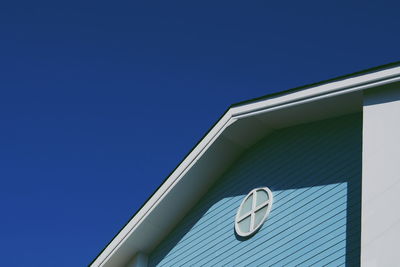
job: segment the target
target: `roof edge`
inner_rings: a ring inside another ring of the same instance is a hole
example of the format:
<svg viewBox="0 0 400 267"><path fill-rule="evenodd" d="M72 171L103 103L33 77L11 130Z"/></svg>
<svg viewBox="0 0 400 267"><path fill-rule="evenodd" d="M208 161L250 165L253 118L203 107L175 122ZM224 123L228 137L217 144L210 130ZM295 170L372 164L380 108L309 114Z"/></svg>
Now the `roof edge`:
<svg viewBox="0 0 400 267"><path fill-rule="evenodd" d="M339 93L345 93L345 89L349 90L359 86L354 90L362 90L388 82L392 82L400 80L400 61L398 61L361 71L327 80L298 87L245 101L239 102L232 105L227 109L217 121L204 135L188 153L163 182L146 201L96 257L89 265L92 266L102 266L107 260L132 232L135 225L130 225L134 219L147 214L144 210L151 200L156 197L163 198L163 192L159 192L172 177L177 179L181 176L175 172L180 172L184 164L186 164L189 158L191 163L207 148L207 144L211 142L231 124L238 119L242 119L245 112L249 117L263 110L280 107L283 108L289 105L298 104L302 101L313 98L316 100L323 95ZM336 83L343 83L342 87L331 90L326 88L320 88L328 85L333 85ZM294 93L299 93L301 92L305 95L297 99L291 99ZM319 88L321 92L307 92L310 94L304 94L308 90L315 91ZM275 100L273 104L265 102ZM359 79L356 81L348 82L352 79ZM287 98L282 101L282 96ZM141 219L136 223L140 223Z"/></svg>
<svg viewBox="0 0 400 267"><path fill-rule="evenodd" d="M338 81L349 78L367 74L383 70L392 68L393 67L400 66L400 61L395 61L389 63L354 72L348 74L337 76L333 78L328 79L313 83L303 85L273 93L250 99L242 101L237 102L230 105L228 109L230 108L239 106L251 103L256 101L260 101L265 100L272 97L275 97L301 90L329 83Z"/></svg>

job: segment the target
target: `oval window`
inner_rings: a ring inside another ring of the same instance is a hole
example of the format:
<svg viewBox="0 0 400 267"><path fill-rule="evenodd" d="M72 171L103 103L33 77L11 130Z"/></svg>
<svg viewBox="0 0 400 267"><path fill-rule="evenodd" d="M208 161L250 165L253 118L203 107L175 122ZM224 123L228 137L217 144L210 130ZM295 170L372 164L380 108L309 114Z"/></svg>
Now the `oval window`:
<svg viewBox="0 0 400 267"><path fill-rule="evenodd" d="M270 212L272 205L273 200L273 196L271 190L266 187L254 189L244 198L237 212L235 220L235 229L236 233L240 236L245 237L249 236L257 231L262 225L267 218Z"/></svg>

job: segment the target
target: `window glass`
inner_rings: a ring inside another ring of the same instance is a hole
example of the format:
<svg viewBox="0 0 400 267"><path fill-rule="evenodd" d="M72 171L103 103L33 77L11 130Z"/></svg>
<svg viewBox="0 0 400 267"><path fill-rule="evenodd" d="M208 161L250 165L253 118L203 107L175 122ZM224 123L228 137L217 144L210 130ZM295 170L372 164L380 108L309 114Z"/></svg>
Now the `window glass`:
<svg viewBox="0 0 400 267"><path fill-rule="evenodd" d="M262 190L258 190L257 193L256 202L256 206L259 206L263 204L269 200L268 195L266 191Z"/></svg>
<svg viewBox="0 0 400 267"><path fill-rule="evenodd" d="M264 207L259 210L255 213L255 222L254 226L257 227L261 222L262 224L262 221L267 212L268 208L268 205Z"/></svg>
<svg viewBox="0 0 400 267"><path fill-rule="evenodd" d="M250 228L251 216L249 216L247 217L238 223L239 227L242 232L249 232L250 230Z"/></svg>
<svg viewBox="0 0 400 267"><path fill-rule="evenodd" d="M252 207L253 194L251 194L245 201L242 208L240 212L240 216L242 216L246 214L251 211Z"/></svg>

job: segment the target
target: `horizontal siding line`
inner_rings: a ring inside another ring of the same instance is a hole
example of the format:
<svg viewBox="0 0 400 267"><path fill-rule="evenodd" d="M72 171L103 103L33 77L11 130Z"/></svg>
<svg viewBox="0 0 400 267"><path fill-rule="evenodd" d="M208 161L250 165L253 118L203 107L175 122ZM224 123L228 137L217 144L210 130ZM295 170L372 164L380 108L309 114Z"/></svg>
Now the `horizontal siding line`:
<svg viewBox="0 0 400 267"><path fill-rule="evenodd" d="M321 242L325 242L330 241L330 239L326 240L327 236L334 235L331 239L343 234L346 234L346 224L344 223L338 227L337 226L338 220L328 226L320 230L318 228L313 230L318 231L315 235L303 240L293 244L292 246L276 255L267 255L272 257L270 258L276 260L268 265L272 266L279 263L282 267L282 264L289 264L290 257L296 257L292 260L294 260L298 257L302 257L309 252L315 249L314 247L319 245ZM317 236L317 234L326 229L330 228L332 227L337 227L330 231L326 234L322 234L321 236ZM280 246L280 248L298 238L303 234L301 234ZM290 256L287 255L287 251L293 250L298 246L302 246L294 252L290 254ZM254 262L260 261L260 259L257 259L249 264L257 264ZM312 237L316 237L316 239L312 239Z"/></svg>
<svg viewBox="0 0 400 267"><path fill-rule="evenodd" d="M342 240L335 244L331 246L331 247L324 250L315 255L316 256L320 255L331 248L332 247L336 246L339 243L345 241L346 243L347 239L345 238L346 239ZM316 262L315 263L321 262L321 261L330 256L333 254L334 254L338 251L335 251L330 254L329 254ZM359 235L360 233L360 231L356 232L354 232L348 236L346 237L354 237ZM301 264L310 260L314 259L316 257L312 257L312 258L306 260L301 263ZM352 251L353 253L355 249L353 247ZM335 260L338 258L333 259ZM345 246L344 248L346 248Z"/></svg>
<svg viewBox="0 0 400 267"><path fill-rule="evenodd" d="M275 201L274 206L278 206L278 207L274 209L275 213L278 208L279 208L279 205L286 204L286 202L288 202L294 199L295 197L293 199L293 197L287 201L283 201L285 198L279 199ZM231 211L235 211L239 205L234 205L236 206L229 209L223 207L222 209L226 211L228 211L224 213L221 213L222 216L228 214L233 212ZM290 192L289 193L288 195L295 193L294 191ZM205 226L204 228L200 230L207 230ZM312 189L314 188L309 187L311 188L307 188L306 190ZM320 189L321 189L326 186L321 186ZM194 235L197 232L193 232ZM304 192L304 191L300 193L298 194L300 194ZM282 200L283 202L282 204ZM232 220L233 222L233 219Z"/></svg>
<svg viewBox="0 0 400 267"><path fill-rule="evenodd" d="M269 256L267 260L271 260L270 255L269 254L274 252L275 248L272 248L272 250L267 249L263 249L259 247L257 247L253 250L247 250L240 254L245 255L246 255L246 257L240 260L235 262L235 265L239 264L242 265L250 265L249 261L253 261L251 260L255 258L253 257L258 254L261 250L262 251ZM303 230L301 228L300 229L296 229L293 233L290 233L284 237L282 238L289 238L293 235L295 234L299 235L298 233ZM324 221L324 223L332 223L337 215L333 215ZM268 240L268 242L274 242L278 244L279 244L280 240L278 235L273 238L278 240L276 241L272 240L274 239ZM225 261L224 260L224 264L232 264L232 261L237 259L233 259Z"/></svg>
<svg viewBox="0 0 400 267"><path fill-rule="evenodd" d="M215 216L222 215L232 212L232 210L236 210L240 203L239 203L233 207L229 209L228 209L224 206L218 206L221 208L218 210L222 210L227 211L224 213L216 214L212 217L208 219L207 221L204 221L198 226L202 225L206 225L199 230L203 230L207 228L210 219L211 219ZM194 227L192 228L191 229L192 233L195 234L198 227ZM277 198L284 190L280 191L275 195L275 198ZM228 199L223 203L225 204L231 200L232 199ZM322 181L325 181L326 178L322 178ZM185 242L184 238L181 242ZM276 206L277 202L273 205ZM306 189L310 189L312 187L310 187ZM295 191L293 191L289 194L291 194ZM343 168L344 166L339 166ZM295 185L294 183L293 187Z"/></svg>
<svg viewBox="0 0 400 267"><path fill-rule="evenodd" d="M345 257L354 254L354 253L359 251L357 251L360 247L360 245L359 245L355 247L352 248L354 249L349 250L345 256ZM338 257L334 259L330 262L329 262L324 266L329 266L331 262L333 262L343 257L341 256ZM351 259L350 263L356 261L357 261L358 264L360 260L360 258L351 258ZM346 263L351 266L348 262Z"/></svg>
<svg viewBox="0 0 400 267"><path fill-rule="evenodd" d="M293 237L289 240L273 250L267 255L275 259L275 262L271 263L271 265L284 260L289 260L287 256L283 255L285 251L286 252L290 250L294 250L300 246L300 248L296 250L297 251L293 253L289 256L294 257L298 253L305 251L311 247L312 250L314 246L316 246L330 235L333 233L340 233L338 234L346 233L346 223L339 224L343 218L340 218L320 229L312 228ZM284 251L279 252L279 248L280 249L287 245L294 243L290 247L284 248ZM322 233L322 231L329 231L326 233ZM301 238L305 238L299 241L297 241ZM271 253L275 251L277 253Z"/></svg>
<svg viewBox="0 0 400 267"><path fill-rule="evenodd" d="M346 255L342 255L340 256L334 260L326 264L322 265L323 266L347 266L345 265L350 266L361 266L358 264L351 265L347 263L346 262Z"/></svg>
<svg viewBox="0 0 400 267"><path fill-rule="evenodd" d="M328 221L333 218L337 216L347 210L347 208L346 208L342 210L341 210L335 214L328 218L323 220L323 221L318 224L319 225L320 225L327 222ZM323 214L324 215L328 213L332 211L329 211ZM265 240L266 241L272 238L272 237ZM261 236L258 238L256 239L261 239ZM275 235L277 235L281 234L279 233L277 234ZM346 218L346 216L342 217L345 218ZM357 204L353 206L359 205ZM322 209L326 209L324 208L326 207L322 208ZM307 226L309 226L308 224Z"/></svg>
<svg viewBox="0 0 400 267"><path fill-rule="evenodd" d="M293 161L286 157L288 151L284 151L284 153L281 153L285 160L284 159L283 161L281 157L277 157L274 155L270 155L266 158L262 158L258 157L259 158L254 159L251 166L249 166L249 171L245 173L240 173L240 175L253 176L255 175L255 171L258 169L254 166L265 165L265 160L269 160L267 161L269 165L273 165L274 170L282 171L282 168L287 169L286 167L288 162L290 163ZM303 151L297 150L299 151L295 151L295 153L299 154L298 161L299 161L307 156L304 155L306 155ZM313 144L314 147L318 147L318 144L316 144L315 140L310 139L309 141ZM275 161L282 164L278 165L274 165ZM264 173L264 168L263 168L259 171ZM319 158L319 155L317 155L313 158ZM306 142L302 142L302 146L308 144L303 144ZM343 137L344 140L348 137ZM294 154L292 152L292 158ZM259 161L259 165L257 161ZM223 190L223 188L220 189Z"/></svg>
<svg viewBox="0 0 400 267"><path fill-rule="evenodd" d="M338 184L331 188L329 188L326 192L324 191L319 194L321 195L316 196L310 195L310 197L315 197L311 200L308 200L308 198L304 199L303 198L301 202L299 202L299 207L292 211L290 211L291 214L292 213L299 210L303 208L314 200L318 199L320 197L324 196L333 190L338 186L341 184ZM271 213L271 218L267 220L270 224L269 227L273 227L274 225L273 221L274 222L280 219L280 217L284 217L288 213L289 213L288 211L283 213L279 213L279 216L274 215L274 217L272 217L274 213L275 214L279 207L284 208L284 206L277 202L274 204L279 205L278 208L273 209ZM215 238L206 243L208 244L216 238L219 238L212 235L210 236ZM334 192L336 191L332 192L333 196L340 193L341 192ZM232 232L231 231L231 229L229 229L226 233ZM321 202L317 203L313 205L319 205ZM323 188L318 189L322 191ZM303 203L302 202L306 201L307 199L307 202ZM186 246L186 250L189 249ZM309 188L312 189L317 189L315 188ZM178 252L178 250L174 252ZM302 194L303 192L299 193ZM286 204L285 201L284 204Z"/></svg>
<svg viewBox="0 0 400 267"><path fill-rule="evenodd" d="M263 259L257 258L251 261L246 263L246 265L250 265L254 266L258 263L255 262L263 260L271 261L279 257L280 258L273 263L268 263L269 267L278 262L280 263L285 257L282 258L289 249L282 250L283 246L292 242L301 236L304 233L300 233L288 241L283 243L284 244L279 244L279 247L275 248L268 252L268 259ZM326 241L326 235L322 235L322 236L314 240L310 237L293 244L291 248L304 244L304 249L309 246L313 245L315 246L314 242L319 244L318 241ZM338 233L332 238L337 238L337 237L346 233L345 226L346 228L346 224L342 222L340 226L330 231L329 233ZM338 221L340 223L343 219L335 220L334 221L332 217L332 222L328 222L331 223L325 228L329 228L337 226ZM299 250L289 255L292 256L301 251ZM307 230L307 232L313 230L317 231L316 229L312 228ZM308 251L305 253L303 252L305 255ZM249 259L250 260L251 256Z"/></svg>
<svg viewBox="0 0 400 267"><path fill-rule="evenodd" d="M279 231L268 237L268 239L264 240L264 242L269 241L272 239L277 238L283 238L287 236L278 236L280 235L284 232L288 231L287 230L297 226L299 222L309 219L307 220L310 220L314 218L312 216L325 209L339 200L335 199L329 203L315 211L314 210L311 214L305 213L303 213L299 216L295 217L295 219L292 223L294 224L282 229L278 229L280 228L286 224L287 223L280 224L273 228L271 224L269 228L268 229L268 233L272 233L275 231ZM263 239L264 235L260 235L262 234L260 233L254 241L258 241L262 239ZM333 211L329 210L326 212L322 214L325 215ZM231 248L228 247L227 251L229 250L233 255L234 251L230 250ZM340 205L345 206L347 206L346 202L344 202ZM334 194L332 197L337 195L338 194ZM323 215L319 215L319 217L317 218L319 218ZM333 215L337 217L337 214ZM346 209L344 208L341 212ZM233 246L232 249L234 248Z"/></svg>
<svg viewBox="0 0 400 267"><path fill-rule="evenodd" d="M346 238L342 236L335 236L330 239L326 241L327 242L323 244L318 248L320 249L326 247L327 250L331 248L331 245L325 245L330 243L328 242L335 242L335 246L336 245L340 243L344 241L342 240L346 241ZM290 263L286 263L285 266L295 266L298 264ZM310 258L310 259L314 258L315 255L311 255ZM276 264L275 266L283 266L280 264ZM310 254L313 252L315 252L315 250L313 251L308 251L311 252ZM268 265L270 266L274 266L275 265Z"/></svg>
<svg viewBox="0 0 400 267"><path fill-rule="evenodd" d="M332 188L328 188L328 190L326 191L321 192L319 196L320 197L325 196L325 194L331 191L339 186L341 184L337 184L339 185L336 185ZM284 212L286 213L279 214L282 216L274 218L274 221L279 221L279 218L285 216L290 211ZM214 239L208 241L206 245L207 245L211 242L217 238L221 237L224 235L220 235L216 237L213 235L209 236ZM230 233L233 229L233 226L232 228L222 234ZM183 252L187 251L193 247L185 247L185 249ZM337 196L337 195L340 191L338 192L334 192L332 196L332 197ZM299 210L303 207L302 206L292 211L294 212ZM319 191L327 187L327 186L322 187L324 188L319 188L318 192ZM305 203L304 205L308 204L312 202L312 200L309 200L311 201ZM269 219L272 219L272 212L274 212L274 210L272 210L271 213L271 218ZM275 229L279 227L281 227L281 225L277 225L279 226L273 229ZM181 254L177 254L176 257L177 257ZM345 189L345 188L341 190L347 191ZM178 250L174 252L176 253L180 250ZM269 225L271 226L275 225L273 224ZM203 239L203 241L206 241L206 239ZM315 188L311 188L309 189L313 189ZM272 223L271 221L268 223ZM319 198L318 197L314 197L317 198ZM167 260L166 264L168 262ZM232 222L233 224L233 219Z"/></svg>
<svg viewBox="0 0 400 267"><path fill-rule="evenodd" d="M201 225L205 223L199 223L201 224L196 225L190 229L192 230L192 231ZM226 208L220 205L216 208L220 208L223 209ZM280 182L284 184L286 182L286 178L281 180L285 180L285 181ZM208 215L208 211L207 213L202 216L206 216ZM315 177L309 177L310 180L314 178ZM215 213L219 211L219 209L218 209L214 211L216 212ZM297 184L297 183L296 181L293 185ZM348 165L348 163L347 163L343 165ZM246 183L246 181L243 181L243 183ZM238 188L241 185L237 185ZM280 192L279 191L277 195L279 195ZM226 201L230 201L228 200L230 199L226 200ZM289 179L292 177L287 178ZM208 221L204 222L207 223L207 222ZM325 177L324 179L326 179ZM218 215L217 213L216 215ZM312 174L312 171L311 172Z"/></svg>
<svg viewBox="0 0 400 267"><path fill-rule="evenodd" d="M274 211L276 215L276 212L277 208L275 209L273 209L271 213L271 217L269 220L269 224L270 223L274 222L281 217L286 216L286 214L290 212L279 213L279 217L272 217ZM337 186L341 185L339 184L334 187L330 188L327 189L329 190L325 192L321 192L321 195L317 197L313 197L315 198L313 200L317 199L322 196L326 196L327 193L336 188L336 186ZM312 200L303 204L303 205L293 211L296 211L300 209L305 205L308 205ZM219 238L212 235L211 238L215 237L214 238L214 239L210 240L207 243L207 244L215 239L215 238ZM225 232L226 233L230 233L233 228ZM185 251L186 251L190 248L185 246ZM340 193L338 192L333 192L333 195ZM175 254L177 252L181 250L177 250L173 253ZM270 224L270 227L274 226L274 224ZM277 201L276 205L280 204ZM320 204L321 203L316 203L316 205ZM324 188L320 188L321 191ZM274 219L271 222L270 220ZM195 236L192 237L195 238ZM314 188L309 188L312 189ZM207 240L202 240L205 241ZM326 187L325 185L324 187ZM291 200L293 200L292 198ZM302 201L304 201L303 199ZM273 229L275 229L274 227ZM221 236L220 234L219 236ZM178 256L177 254L176 256ZM173 258L175 258L174 256ZM280 225L279 226L280 228Z"/></svg>
<svg viewBox="0 0 400 267"><path fill-rule="evenodd" d="M285 162L275 168L279 171L282 167L287 165L287 162ZM253 177L254 175L254 166L251 166L251 168L250 172ZM220 188L221 193L222 191L226 191L227 188L223 187ZM282 160L278 158L273 157L271 158L275 159L274 158L277 160L275 161L281 162ZM304 155L304 154L301 150L299 153L300 155ZM232 187L235 188L239 187L234 184ZM246 182L247 181L243 181L244 185ZM309 140L314 142L316 141L314 140ZM315 158L318 158L318 156L315 156ZM261 162L264 162L264 160L261 160ZM203 215L207 215L207 212L206 214ZM288 160L289 162L291 161L289 160ZM240 174L243 175L243 173ZM218 196L219 195L215 196L218 197ZM264 178L266 177L261 177ZM346 136L345 138L347 138ZM220 193L219 191L218 193ZM361 150L360 151L361 153Z"/></svg>
<svg viewBox="0 0 400 267"><path fill-rule="evenodd" d="M311 243L303 247L299 250L292 254L293 255L298 254L296 253L302 252L302 254L297 256L296 258L292 259L288 262L283 263L285 264L288 264L298 259L303 256L303 255L313 251L313 248L310 249L305 252L301 251L305 249L310 245L313 245L313 243ZM343 225L328 233L323 235L320 239L327 236L334 231L335 231L338 229L344 227L342 226L346 226L346 224ZM282 259L279 260L271 264L272 267L274 264L278 264L278 263L282 264ZM339 237L338 236L334 236L334 237L325 241L327 242L334 239L335 238ZM346 234L347 230L346 228L343 233ZM355 233L357 234L353 234L351 235L356 235L360 233ZM346 235L346 240L349 236Z"/></svg>
<svg viewBox="0 0 400 267"><path fill-rule="evenodd" d="M359 251L359 243L361 183L361 127L362 117L358 114L283 129L276 131L241 155L182 220L149 255L149 266L176 266L199 265L214 266L261 265L290 266L304 262L308 264L316 262L320 265L330 263L334 264L356 262ZM268 219L255 236L244 241L235 237L234 220L237 209L247 192L258 186L268 186L274 193L274 203ZM349 253L354 254L356 259L348 258ZM348 244L342 243L338 240L345 240Z"/></svg>
<svg viewBox="0 0 400 267"><path fill-rule="evenodd" d="M322 261L328 257L336 253L340 250L345 249L346 241L346 239L344 239L340 241L318 253L311 258L304 260L299 264L295 266L304 266L304 263L310 261L314 260L315 261L311 264L314 265ZM325 256L322 256L322 258L316 260L316 257L323 255L324 253L328 251L332 248L341 244L342 243L344 243L344 247L341 247L337 250L336 250Z"/></svg>

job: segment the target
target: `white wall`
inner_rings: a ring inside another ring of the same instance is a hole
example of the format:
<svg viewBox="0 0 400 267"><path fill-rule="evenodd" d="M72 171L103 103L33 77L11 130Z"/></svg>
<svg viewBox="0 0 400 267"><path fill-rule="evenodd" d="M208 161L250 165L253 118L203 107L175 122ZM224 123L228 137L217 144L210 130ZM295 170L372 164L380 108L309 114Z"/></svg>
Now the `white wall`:
<svg viewBox="0 0 400 267"><path fill-rule="evenodd" d="M366 92L364 98L363 129L363 166L362 189L362 204L361 265L365 267L384 266L400 266L400 172L400 84L395 84L390 87L374 89Z"/></svg>

